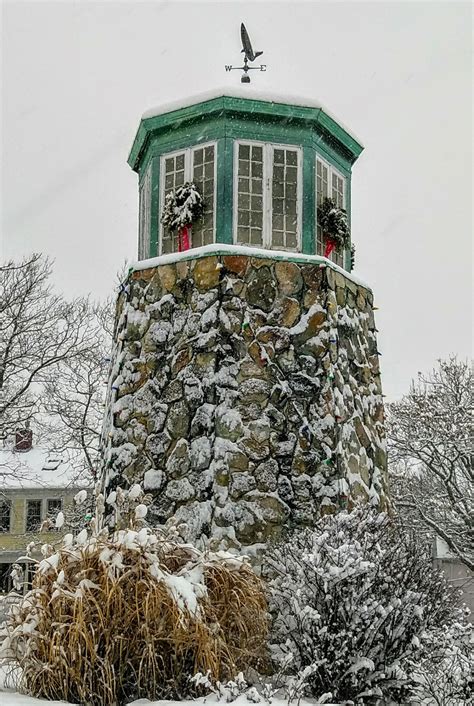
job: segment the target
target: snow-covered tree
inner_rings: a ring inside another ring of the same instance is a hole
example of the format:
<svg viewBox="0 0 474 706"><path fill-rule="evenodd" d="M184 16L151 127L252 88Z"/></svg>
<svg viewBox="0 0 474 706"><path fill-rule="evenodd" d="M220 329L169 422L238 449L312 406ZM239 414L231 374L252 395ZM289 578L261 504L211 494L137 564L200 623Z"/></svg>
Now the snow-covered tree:
<svg viewBox="0 0 474 706"><path fill-rule="evenodd" d="M392 492L396 507L405 520L421 532L442 538L452 554L456 556L470 569L474 571L474 482L472 416L473 399L472 392L472 369L469 363L451 357L447 360L440 360L436 369L426 376L419 373L417 381L412 383L409 393L399 401L388 405L388 437L391 462Z"/></svg>
<svg viewBox="0 0 474 706"><path fill-rule="evenodd" d="M78 387L81 376L91 379L100 344L98 333L100 327L97 322L98 314L87 298L78 298L68 301L53 291L50 281L51 263L45 256L34 254L16 263L11 261L0 264L0 443L4 444L20 429L25 429L31 422L36 432L40 431L46 410L47 394L52 395L64 383ZM0 476L11 473L16 475L21 468L12 468L11 463L0 467ZM66 415L73 413L69 399L64 399L61 414ZM54 448L54 441L48 436L48 448ZM67 429L64 417L61 421L64 434Z"/></svg>
<svg viewBox="0 0 474 706"><path fill-rule="evenodd" d="M345 511L324 517L312 528L295 533L268 550L266 570L269 575L269 603L273 618L273 649L277 663L288 664L299 696L305 693L313 697L367 704L387 704L391 699L406 704L414 686L413 668L431 630L463 620L454 590L448 587L442 574L433 568L431 558L424 546L403 533L389 517L368 507L357 507L350 513Z"/></svg>
<svg viewBox="0 0 474 706"><path fill-rule="evenodd" d="M412 670L414 682L412 703L421 706L462 706L472 703L472 697L474 686L474 679L472 671L472 662L474 631L471 623L454 623L434 631L426 637L421 654L417 656L416 662L412 664Z"/></svg>
<svg viewBox="0 0 474 706"><path fill-rule="evenodd" d="M63 452L74 466L85 478L96 480L99 464L99 448L106 393L106 382L109 366L113 324L112 303L110 299L103 304L89 304L88 313L83 325L88 330L88 337L96 343L78 356L64 358L51 368L44 386L44 409L47 414L42 425L55 449Z"/></svg>

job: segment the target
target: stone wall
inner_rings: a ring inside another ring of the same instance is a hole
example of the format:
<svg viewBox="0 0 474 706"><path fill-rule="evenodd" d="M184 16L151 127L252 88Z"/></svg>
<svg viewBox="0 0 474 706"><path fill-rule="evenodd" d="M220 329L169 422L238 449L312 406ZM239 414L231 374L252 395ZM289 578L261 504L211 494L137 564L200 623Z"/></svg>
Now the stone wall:
<svg viewBox="0 0 474 706"><path fill-rule="evenodd" d="M155 259L156 266L132 272L118 299L115 348L104 437L106 495L120 485L123 489L139 481L152 498L147 519L160 525L171 519L182 522L187 538L230 548L256 548L284 527L312 523L319 512L329 513L363 498L384 507L386 500L386 464L382 399L371 291L320 258L307 256L278 259L269 252L251 256L235 247L227 253L185 253L189 259Z"/></svg>

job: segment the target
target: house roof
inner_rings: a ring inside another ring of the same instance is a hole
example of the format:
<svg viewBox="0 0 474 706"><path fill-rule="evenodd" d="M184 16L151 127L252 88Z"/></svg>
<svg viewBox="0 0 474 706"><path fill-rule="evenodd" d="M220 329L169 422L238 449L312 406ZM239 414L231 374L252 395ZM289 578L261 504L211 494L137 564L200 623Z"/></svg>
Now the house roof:
<svg viewBox="0 0 474 706"><path fill-rule="evenodd" d="M34 447L28 451L19 452L5 448L0 448L0 490L4 489L51 488L62 489L83 487L87 484L78 479L77 469L67 462L62 454L40 447Z"/></svg>

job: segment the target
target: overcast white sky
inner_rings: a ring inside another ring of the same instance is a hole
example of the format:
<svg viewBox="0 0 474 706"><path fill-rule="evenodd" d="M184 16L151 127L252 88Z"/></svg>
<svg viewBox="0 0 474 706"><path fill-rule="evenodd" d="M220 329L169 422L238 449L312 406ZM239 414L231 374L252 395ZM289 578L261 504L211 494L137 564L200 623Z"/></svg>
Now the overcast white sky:
<svg viewBox="0 0 474 706"><path fill-rule="evenodd" d="M240 61L239 22L245 21L255 49L263 49L268 71L253 76L248 95L254 88L303 95L321 101L363 140L365 150L354 167L352 197L353 239L357 247L356 272L372 286L375 293L384 388L389 400L404 393L418 370L429 370L438 358L453 352L464 357L471 354L472 308L472 213L471 4L455 2L217 2L78 2L2 2L2 255L17 258L36 250L55 258L55 283L68 296L91 292L96 297L106 296L114 286L115 274L125 259L135 260L137 232L137 178L125 162L142 112L155 105L223 85L240 86L240 73L225 74L224 64Z"/></svg>

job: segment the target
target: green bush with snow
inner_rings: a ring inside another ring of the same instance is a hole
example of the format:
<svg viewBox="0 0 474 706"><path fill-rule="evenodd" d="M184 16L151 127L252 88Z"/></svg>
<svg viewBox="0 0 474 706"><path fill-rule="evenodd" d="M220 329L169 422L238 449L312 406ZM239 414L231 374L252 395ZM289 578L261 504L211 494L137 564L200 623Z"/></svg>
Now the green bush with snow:
<svg viewBox="0 0 474 706"><path fill-rule="evenodd" d="M338 702L364 704L410 703L421 691L422 673L427 674L434 642L439 645L439 631L459 625L466 639L470 628L463 624L463 612L454 593L440 573L433 569L429 553L399 529L388 516L365 507L321 518L314 528L295 533L268 551L269 599L273 618L272 647L275 659L291 677L295 694L330 698ZM456 688L460 692L469 687L461 668ZM455 652L455 643L453 639L442 654L448 657L448 647Z"/></svg>

